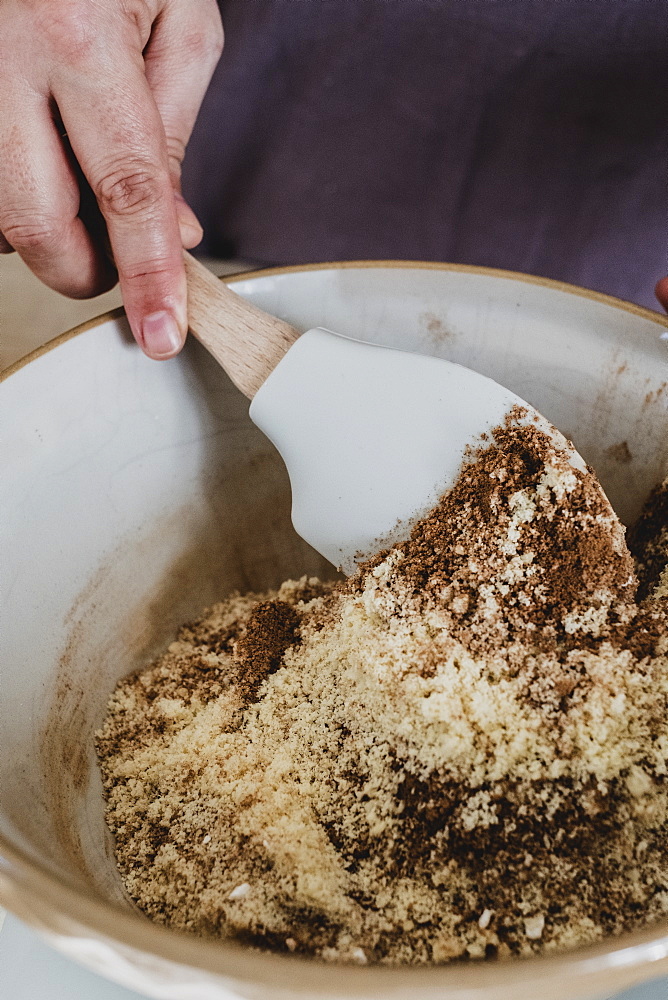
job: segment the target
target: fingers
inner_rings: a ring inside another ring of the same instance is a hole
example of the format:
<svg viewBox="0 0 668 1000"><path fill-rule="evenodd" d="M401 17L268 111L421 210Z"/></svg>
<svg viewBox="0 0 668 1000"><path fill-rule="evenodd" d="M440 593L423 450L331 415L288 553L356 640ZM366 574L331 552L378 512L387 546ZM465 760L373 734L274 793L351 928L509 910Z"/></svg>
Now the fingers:
<svg viewBox="0 0 668 1000"><path fill-rule="evenodd" d="M93 242L79 215L79 189L45 97L23 88L20 93L4 95L7 107L21 107L20 119L3 118L0 136L0 253L16 250L35 274L50 287L66 295L78 298L99 294L114 285L115 277L113 269Z"/></svg>
<svg viewBox="0 0 668 1000"><path fill-rule="evenodd" d="M34 272L53 288L72 296L92 295L113 285L115 272L102 248L106 227L130 324L137 339L151 357L168 357L178 352L186 335L186 289L181 248L198 244L202 229L180 194L180 163L203 95L222 47L222 30L215 0L75 0L66 4L15 4L1 16L2 34L0 144L0 254L17 249ZM50 111L54 102L72 146L64 143ZM26 39L30 39L31 59L25 59Z"/></svg>
<svg viewBox="0 0 668 1000"><path fill-rule="evenodd" d="M167 4L154 23L150 40L144 53L146 77L152 92L165 129L170 170L175 180L179 180L182 159L203 98L222 50L223 32L217 3L213 0L189 0L189 3L175 2Z"/></svg>
<svg viewBox="0 0 668 1000"><path fill-rule="evenodd" d="M173 194L174 198L182 245L185 249L191 249L195 247L200 243L203 236L203 231L198 219L179 191L175 190Z"/></svg>
<svg viewBox="0 0 668 1000"><path fill-rule="evenodd" d="M658 300L662 307L668 312L668 276L660 280L655 287L655 293Z"/></svg>
<svg viewBox="0 0 668 1000"><path fill-rule="evenodd" d="M160 116L143 72L140 47L136 47L136 58L129 58L121 65L101 65L96 72L62 72L53 80L53 92L74 152L105 219L129 323L139 343L151 358L169 358L180 351L187 332L186 288L180 232L170 176L165 135Z"/></svg>
<svg viewBox="0 0 668 1000"><path fill-rule="evenodd" d="M180 195L181 164L200 106L223 47L223 30L218 6L215 0L189 0L167 4L156 20L149 43L144 52L146 78L149 84L165 130L170 175L176 194L177 210L184 246L191 248L201 240L202 230L194 214Z"/></svg>

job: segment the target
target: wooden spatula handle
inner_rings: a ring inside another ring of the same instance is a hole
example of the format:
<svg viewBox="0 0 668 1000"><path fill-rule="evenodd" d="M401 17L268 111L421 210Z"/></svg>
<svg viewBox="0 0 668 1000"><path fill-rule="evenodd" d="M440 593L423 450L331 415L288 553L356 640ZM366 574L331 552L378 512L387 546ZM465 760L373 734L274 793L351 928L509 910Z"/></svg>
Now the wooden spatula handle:
<svg viewBox="0 0 668 1000"><path fill-rule="evenodd" d="M188 284L188 318L190 330L227 372L233 382L251 400L262 384L300 334L295 328L263 311L232 291L189 253L183 252Z"/></svg>

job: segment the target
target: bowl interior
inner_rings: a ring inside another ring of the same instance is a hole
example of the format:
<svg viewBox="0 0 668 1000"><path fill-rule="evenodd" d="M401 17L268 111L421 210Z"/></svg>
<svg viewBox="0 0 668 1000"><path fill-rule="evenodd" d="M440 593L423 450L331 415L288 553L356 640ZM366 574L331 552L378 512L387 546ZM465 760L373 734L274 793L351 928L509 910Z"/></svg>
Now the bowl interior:
<svg viewBox="0 0 668 1000"><path fill-rule="evenodd" d="M105 828L92 738L117 679L145 664L167 644L178 626L233 589L260 590L305 573L330 577L334 571L291 529L289 483L278 454L247 417L247 403L203 349L191 342L177 362L150 364L131 341L122 318L103 318L18 369L0 384L0 480L3 648L0 663L0 788L0 836L75 889L128 909ZM597 472L623 520L632 521L650 490L668 471L668 337L660 316L545 284L472 270L385 266L309 269L268 274L232 282L233 288L302 329L321 324L343 333L460 362L496 379L532 403L566 433Z"/></svg>

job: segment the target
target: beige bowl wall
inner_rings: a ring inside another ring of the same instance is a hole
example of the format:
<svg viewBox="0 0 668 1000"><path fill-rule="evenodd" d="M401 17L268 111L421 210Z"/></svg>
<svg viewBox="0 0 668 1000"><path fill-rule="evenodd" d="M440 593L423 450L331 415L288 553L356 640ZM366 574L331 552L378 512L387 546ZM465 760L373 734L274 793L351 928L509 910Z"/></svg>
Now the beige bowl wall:
<svg viewBox="0 0 668 1000"><path fill-rule="evenodd" d="M66 335L5 375L0 385L0 642L0 901L43 932L58 949L115 980L163 1000L221 1000L226 997L437 997L446 1000L574 1000L608 993L668 970L668 928L662 927L572 954L515 963L418 969L332 968L286 956L260 955L232 945L194 940L150 924L125 899L106 834L92 738L115 682L166 646L178 625L233 589L265 589L292 575L332 572L292 531L289 518L289 483L275 451L247 418L247 404L203 350L193 342L176 362L151 364L132 343L122 318L110 315ZM604 297L500 272L443 266L373 264L268 271L232 282L236 290L303 329L319 324L367 339L457 360L499 380L540 409L568 434L597 471L623 519L633 520L651 487L668 471L668 334L661 316Z"/></svg>

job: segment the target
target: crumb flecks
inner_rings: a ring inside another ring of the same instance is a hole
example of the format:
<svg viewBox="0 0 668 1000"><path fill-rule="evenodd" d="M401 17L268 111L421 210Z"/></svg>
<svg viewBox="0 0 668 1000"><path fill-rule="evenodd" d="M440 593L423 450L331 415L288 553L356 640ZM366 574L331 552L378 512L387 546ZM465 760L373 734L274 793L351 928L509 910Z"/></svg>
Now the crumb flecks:
<svg viewBox="0 0 668 1000"><path fill-rule="evenodd" d="M626 547L624 532L592 474L579 472L537 427L519 424L512 415L467 461L455 486L403 542L366 563L353 579L337 585L302 579L269 594L232 595L186 627L155 665L119 683L96 741L119 868L130 895L151 918L179 929L334 961L414 964L505 957L570 948L668 916L668 672L666 614L668 509L659 490L634 536L635 565Z"/></svg>

